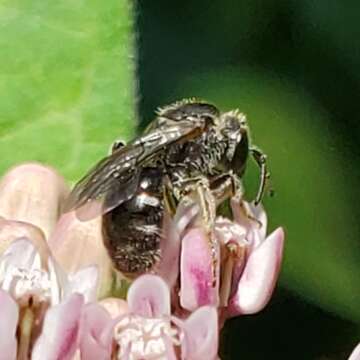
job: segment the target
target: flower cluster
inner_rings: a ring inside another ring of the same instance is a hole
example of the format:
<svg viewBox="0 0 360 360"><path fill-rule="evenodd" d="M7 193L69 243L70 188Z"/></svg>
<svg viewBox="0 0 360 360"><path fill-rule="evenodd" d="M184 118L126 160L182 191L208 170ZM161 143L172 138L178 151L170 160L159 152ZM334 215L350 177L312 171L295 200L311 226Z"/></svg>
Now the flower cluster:
<svg viewBox="0 0 360 360"><path fill-rule="evenodd" d="M267 218L261 206L255 207L236 198L231 199L231 219L217 216L210 230L201 220L201 212L196 201L187 201L180 204L175 217L165 216L161 244L161 260L151 273L143 275L131 283L125 300L113 296L127 290L127 280L114 271L103 245L101 234L101 222L99 218L85 222L79 221L74 213L61 215L60 209L69 191L65 182L53 169L37 164L25 164L12 169L0 182L0 352L5 359L174 359L217 359L219 332L225 320L230 317L258 312L267 304L275 286L281 262L284 238L283 230L279 228L267 236L266 232Z"/></svg>

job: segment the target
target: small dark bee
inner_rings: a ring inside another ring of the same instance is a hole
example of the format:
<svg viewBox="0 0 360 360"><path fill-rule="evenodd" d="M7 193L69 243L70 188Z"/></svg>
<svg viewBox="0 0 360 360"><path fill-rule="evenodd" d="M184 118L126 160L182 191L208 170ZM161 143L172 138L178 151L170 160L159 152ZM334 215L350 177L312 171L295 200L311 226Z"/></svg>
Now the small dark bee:
<svg viewBox="0 0 360 360"><path fill-rule="evenodd" d="M135 276L152 269L161 257L160 250L161 228L165 210L173 215L177 205L183 197L194 192L199 192L200 205L203 209L204 216L210 224L213 218L208 202L214 201L216 206L236 194L242 195L241 182L250 153L261 168L261 181L255 201L256 205L261 201L268 176L265 155L259 150L250 146L248 130L245 116L237 111L221 113L215 106L204 102L192 100L183 100L159 110L155 119L150 124L141 136L127 144L115 143L111 155L103 159L78 182L72 191L65 207L65 212L75 209L78 217L83 220L90 219L99 215L103 215L103 230L104 243L116 269L129 276Z"/></svg>

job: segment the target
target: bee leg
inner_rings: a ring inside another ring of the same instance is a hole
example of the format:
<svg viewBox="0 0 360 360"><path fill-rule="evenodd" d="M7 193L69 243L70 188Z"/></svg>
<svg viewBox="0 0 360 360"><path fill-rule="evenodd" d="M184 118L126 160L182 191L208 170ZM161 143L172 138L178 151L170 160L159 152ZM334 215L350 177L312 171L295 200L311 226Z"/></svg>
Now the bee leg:
<svg viewBox="0 0 360 360"><path fill-rule="evenodd" d="M112 144L111 149L111 153L114 153L115 152L126 145L125 141L121 140L117 140Z"/></svg>
<svg viewBox="0 0 360 360"><path fill-rule="evenodd" d="M256 197L254 202L255 206L259 204L261 202L265 189L266 184L270 178L270 174L267 169L266 156L261 150L253 147L249 149L250 153L260 169L260 183Z"/></svg>
<svg viewBox="0 0 360 360"><path fill-rule="evenodd" d="M195 194L199 201L200 209L201 220L206 229L209 233L212 231L216 216L216 200L211 191L210 186L207 179L201 179L196 184Z"/></svg>
<svg viewBox="0 0 360 360"><path fill-rule="evenodd" d="M207 237L212 259L212 286L215 287L218 282L219 250L219 243L216 238L214 233L214 229L216 214L216 200L212 193L208 179L206 177L198 176L191 179L187 179L180 191L181 202L185 201L189 201L189 203L194 203L198 205L199 211L194 220L191 221L192 226L199 227L203 230Z"/></svg>
<svg viewBox="0 0 360 360"><path fill-rule="evenodd" d="M216 216L216 200L213 195L210 186L208 179L204 177L200 176L195 178L187 180L183 187L182 187L180 196L182 199L187 198L191 201L199 205L199 209L200 209L197 221L204 228L206 232L211 233L212 231Z"/></svg>
<svg viewBox="0 0 360 360"><path fill-rule="evenodd" d="M242 199L243 193L242 185L240 179L235 175L231 172L223 174L211 180L210 184L210 188L217 205L219 205L229 198L236 196L240 199Z"/></svg>
<svg viewBox="0 0 360 360"><path fill-rule="evenodd" d="M175 215L178 203L178 202L177 198L175 194L175 190L172 183L167 175L165 175L164 178L163 195L165 208L169 213L172 217L173 216Z"/></svg>
<svg viewBox="0 0 360 360"><path fill-rule="evenodd" d="M231 172L218 177L212 180L210 186L213 197L216 199L217 206L226 200L231 198L238 203L242 211L246 217L250 220L256 222L260 226L262 226L261 222L255 218L252 212L247 203L243 201L243 189L241 181L236 175Z"/></svg>

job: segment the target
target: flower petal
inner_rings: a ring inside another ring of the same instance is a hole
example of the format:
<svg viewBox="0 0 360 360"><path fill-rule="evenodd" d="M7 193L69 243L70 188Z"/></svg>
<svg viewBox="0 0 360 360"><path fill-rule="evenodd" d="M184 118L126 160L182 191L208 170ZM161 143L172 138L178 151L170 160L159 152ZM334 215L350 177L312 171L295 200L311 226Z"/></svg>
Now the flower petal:
<svg viewBox="0 0 360 360"><path fill-rule="evenodd" d="M118 298L107 298L102 300L98 303L104 308L105 308L112 318L116 318L125 314L129 312L129 310L128 305L126 301Z"/></svg>
<svg viewBox="0 0 360 360"><path fill-rule="evenodd" d="M163 229L163 235L160 242L161 256L161 261L154 271L166 281L170 289L172 289L176 283L179 273L179 265L180 253L181 237L187 227L196 219L199 212L199 207L196 202L188 198L184 198L177 207L176 214L172 220L171 216L165 211L162 229Z"/></svg>
<svg viewBox="0 0 360 360"><path fill-rule="evenodd" d="M96 266L90 266L81 269L75 273L68 276L68 282L66 287L64 296L66 297L75 292L83 295L85 303L91 302L92 301L96 301L96 297L98 281L98 270Z"/></svg>
<svg viewBox="0 0 360 360"><path fill-rule="evenodd" d="M20 238L12 242L10 245L0 258L0 263L5 265L5 266L9 265L20 268L30 269L37 268L41 268L41 261L40 256L36 248L29 239L24 238Z"/></svg>
<svg viewBox="0 0 360 360"><path fill-rule="evenodd" d="M251 211L253 215L261 224L259 231L259 237L263 239L265 239L266 235L268 219L267 220L267 215L265 211L263 206L260 204L256 206L254 204L250 203L249 206Z"/></svg>
<svg viewBox="0 0 360 360"><path fill-rule="evenodd" d="M360 360L360 342L353 351L348 360Z"/></svg>
<svg viewBox="0 0 360 360"><path fill-rule="evenodd" d="M9 360L16 359L17 347L16 331L18 323L19 315L18 305L16 303L8 293L0 289L0 307L1 311L0 332L0 349L1 357Z"/></svg>
<svg viewBox="0 0 360 360"><path fill-rule="evenodd" d="M60 303L63 298L64 293L63 289L66 288L68 281L68 277L65 271L57 264L56 260L50 257L48 261L48 270L50 285L50 297L52 305L56 305Z"/></svg>
<svg viewBox="0 0 360 360"><path fill-rule="evenodd" d="M193 228L187 232L182 241L182 246L180 270L180 303L183 308L192 311L203 305L213 305L217 306L219 302L219 268L220 260L218 244L214 244L210 247L210 241L208 237L201 228ZM214 249L210 248L214 245Z"/></svg>
<svg viewBox="0 0 360 360"><path fill-rule="evenodd" d="M37 248L40 253L42 258L46 259L49 254L49 248L47 244L45 239L44 234L39 228L29 223L24 222L20 221L7 220L3 218L0 218L0 256L14 240L21 238L26 238L30 239Z"/></svg>
<svg viewBox="0 0 360 360"><path fill-rule="evenodd" d="M231 299L229 303L229 314L233 316L241 314L251 314L262 310L269 300L274 289L280 268L280 264L282 259L283 246L284 242L284 232L282 228L278 228L259 246L252 251L249 256L242 275L238 285L236 294Z"/></svg>
<svg viewBox="0 0 360 360"><path fill-rule="evenodd" d="M0 215L8 219L14 220L18 220L34 224L43 230L47 239L54 226L60 214L61 205L67 195L68 190L62 177L56 171L49 167L34 163L29 163L18 166L10 170L5 176L0 183Z"/></svg>
<svg viewBox="0 0 360 360"><path fill-rule="evenodd" d="M238 199L235 197L231 199L231 206L235 222L242 226L245 230L247 239L254 247L259 245L264 240L266 236L267 222L267 218L266 213L263 208L261 204L257 206L243 201L242 200L240 204Z"/></svg>
<svg viewBox="0 0 360 360"><path fill-rule="evenodd" d="M145 317L160 317L166 315L170 315L170 293L167 284L159 276L151 275L143 275L136 279L133 283L128 291L127 300L130 312Z"/></svg>
<svg viewBox="0 0 360 360"><path fill-rule="evenodd" d="M32 360L41 360L45 359L50 360L71 360L76 350L78 338L81 312L84 301L82 296L78 294L73 294L68 300L60 304L50 308L47 312L44 320L42 332L35 344L32 355Z"/></svg>
<svg viewBox="0 0 360 360"><path fill-rule="evenodd" d="M213 360L217 358L218 344L218 338L219 334L218 327L218 320L216 308L209 306L205 306L200 308L190 315L188 319L186 320L184 325L185 329L185 342L182 351L182 359L201 360L206 359Z"/></svg>
<svg viewBox="0 0 360 360"><path fill-rule="evenodd" d="M164 337L165 352L164 357L167 360L177 360L176 352L174 346L173 342L171 341L170 337Z"/></svg>
<svg viewBox="0 0 360 360"><path fill-rule="evenodd" d="M200 210L199 206L196 201L195 201L190 198L186 197L180 203L177 208L176 213L174 219L174 223L176 224L177 230L180 235L182 235L186 228L195 220L196 220Z"/></svg>
<svg viewBox="0 0 360 360"><path fill-rule="evenodd" d="M112 283L112 275L113 269L110 257L109 257L103 244L101 232L101 217L85 222L78 220L74 212L69 212L61 217L55 228L55 229L49 240L49 243L54 257L61 266L71 272L77 272L80 268L92 265L97 265L99 274L99 280L98 297L106 296L110 290Z"/></svg>
<svg viewBox="0 0 360 360"><path fill-rule="evenodd" d="M80 344L80 350L82 359L94 360L103 359L110 359L111 355L114 323L106 310L98 304L93 303L85 306L83 310L81 319Z"/></svg>
<svg viewBox="0 0 360 360"><path fill-rule="evenodd" d="M179 271L180 243L180 238L179 233L174 220L172 220L169 214L165 213L164 215L163 228L163 235L160 242L161 256L161 260L159 264L156 268L156 272L161 278L165 280L170 288L174 286L177 280Z"/></svg>
<svg viewBox="0 0 360 360"><path fill-rule="evenodd" d="M221 245L221 273L220 296L220 306L227 306L230 296L236 292L237 286L246 262L246 257L250 243L245 239L246 234L245 230L241 225L226 218L218 217L215 224L215 235Z"/></svg>
<svg viewBox="0 0 360 360"><path fill-rule="evenodd" d="M0 258L0 287L9 292L17 299L17 289L16 287L18 279L18 272L29 271L36 269L37 270L41 270L41 261L40 256L35 247L28 239L23 238L23 239L14 240Z"/></svg>

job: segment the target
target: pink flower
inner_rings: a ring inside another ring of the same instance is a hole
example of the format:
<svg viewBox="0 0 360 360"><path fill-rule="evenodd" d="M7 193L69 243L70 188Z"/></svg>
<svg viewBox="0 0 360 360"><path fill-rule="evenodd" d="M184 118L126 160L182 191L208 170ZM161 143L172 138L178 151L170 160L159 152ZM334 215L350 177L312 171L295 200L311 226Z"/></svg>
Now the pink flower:
<svg viewBox="0 0 360 360"><path fill-rule="evenodd" d="M194 209L196 205L181 207L175 219L180 235L180 284L179 301L181 308L191 311L205 305L211 305L220 308L226 317L259 312L267 304L274 289L279 272L282 255L284 239L283 228L279 228L266 237L266 228L267 222L266 215L261 206L254 207L244 202L239 203L234 197L231 202L234 221L221 217L217 217L215 222L214 229L209 233L207 229L194 220L198 215ZM166 272L163 268L161 272Z"/></svg>
<svg viewBox="0 0 360 360"><path fill-rule="evenodd" d="M35 163L30 163L17 166L9 170L0 183L0 215L9 220L15 220L33 224L42 230L46 238L48 238L58 220L61 210L61 205L64 201L69 191L63 178L52 168Z"/></svg>
<svg viewBox="0 0 360 360"><path fill-rule="evenodd" d="M48 255L47 259L42 259L40 253L29 239L25 238L21 238L13 241L0 257L0 288L11 294L14 299L22 304L26 304L30 301L34 301L45 302L50 305L57 305L71 294L75 292L81 293L84 297L86 301L92 301L96 299L97 277L97 270L94 266L83 269L73 274L66 274L56 263L52 256Z"/></svg>
<svg viewBox="0 0 360 360"><path fill-rule="evenodd" d="M284 235L281 227L266 237L266 214L260 206L256 208L232 198L233 220L217 216L213 227L209 228L200 221L199 208L196 202L181 202L174 219L165 214L161 247L162 259L153 270L156 275L143 275L130 286L126 302L119 299L106 300L99 304L93 302L98 295L105 296L115 289L118 293L121 274L115 273L102 242L100 218L85 222L79 221L73 212L61 216L60 210L68 190L63 179L52 169L36 164L28 164L12 169L0 183L0 296L1 314L8 325L0 327L0 351L7 355L6 359L26 359L31 355L32 359L72 359L75 353L83 359L107 359L111 356L123 359L217 359L219 326L226 317L258 312L267 304L276 283L282 255ZM99 279L101 290L95 290ZM96 263L100 273L93 267Z"/></svg>
<svg viewBox="0 0 360 360"><path fill-rule="evenodd" d="M3 179L0 184L0 228L0 300L1 306L0 345L1 357L8 359L36 359L70 359L76 349L80 315L85 302L94 301L96 297L98 274L96 267L90 266L68 273L62 269L52 255L46 239L52 233L60 214L61 205L68 191L62 178L52 169L36 164L26 164L12 169Z"/></svg>
<svg viewBox="0 0 360 360"><path fill-rule="evenodd" d="M70 212L62 215L53 230L48 241L50 247L53 254L60 266L70 272L75 272L81 268L90 266L96 264L98 269L99 277L99 284L97 297L101 297L108 296L111 290L113 283L113 278L120 276L115 273L110 259L104 246L102 241L101 228L101 217L85 222L78 220L74 212Z"/></svg>
<svg viewBox="0 0 360 360"><path fill-rule="evenodd" d="M160 277L152 275L143 275L132 283L127 298L127 305L122 304L116 308L112 307L111 316L102 308L94 304L86 306L83 313L80 346L80 351L82 358L91 359L103 359L110 358L111 354L118 359L128 360L143 359L179 359L198 360L207 359L211 360L217 358L218 339L218 322L216 308L207 306L201 307L192 314L185 320L171 316L170 307L170 292L168 286Z"/></svg>
<svg viewBox="0 0 360 360"><path fill-rule="evenodd" d="M101 217L88 222L80 222L73 213L62 215L61 210L69 191L64 179L53 168L36 163L29 163L14 167L0 180L0 232L4 235L0 240L0 253L15 238L24 237L30 237L33 242L38 238L38 233L32 238L33 234L40 232L48 244L54 257L61 267L72 273L80 269L94 264L98 266L99 280L99 295L107 294L112 283L113 273L111 262L102 243L101 228ZM1 220L15 220L17 224L15 229L14 222L9 226Z"/></svg>
<svg viewBox="0 0 360 360"><path fill-rule="evenodd" d="M6 313L8 323L12 325L7 331L7 337L12 334L14 326L17 330L18 338L17 343L11 342L11 348L7 347L7 351L17 353L18 359L27 358L33 347L32 359L55 358L60 354L64 357L67 353L71 354L75 350L77 331L80 314L84 301L94 301L96 297L97 271L95 267L85 268L73 274L66 274L56 263L49 253L47 257L42 257L40 253L29 239L21 238L12 242L0 257L0 289L5 306L11 307L11 311ZM66 336L69 332L73 332L74 336ZM9 355L8 359L15 358ZM42 247L47 247L45 242ZM37 243L41 243L40 238Z"/></svg>

